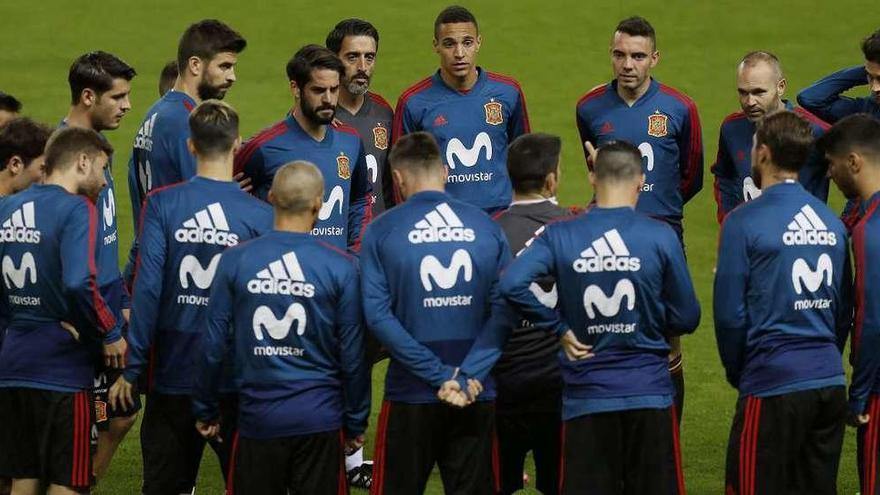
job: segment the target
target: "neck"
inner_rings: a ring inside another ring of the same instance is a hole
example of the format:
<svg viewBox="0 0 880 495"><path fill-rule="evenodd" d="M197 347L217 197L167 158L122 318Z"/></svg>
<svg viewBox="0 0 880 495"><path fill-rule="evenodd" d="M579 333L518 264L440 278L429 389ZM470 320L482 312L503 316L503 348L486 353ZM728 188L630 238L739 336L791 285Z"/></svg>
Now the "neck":
<svg viewBox="0 0 880 495"><path fill-rule="evenodd" d="M198 176L221 181L232 181L233 159L232 152L223 156L208 158L197 156L197 174Z"/></svg>
<svg viewBox="0 0 880 495"><path fill-rule="evenodd" d="M56 185L61 187L71 194L78 194L78 186L75 177L71 172L75 167L71 165L67 171L50 175L46 177L43 183L49 185Z"/></svg>
<svg viewBox="0 0 880 495"><path fill-rule="evenodd" d="M406 195L407 198L411 197L416 194L423 192L445 192L445 181L429 179L424 179L422 180L418 180L408 184Z"/></svg>
<svg viewBox="0 0 880 495"><path fill-rule="evenodd" d="M783 171L770 166L770 170L761 175L761 189L764 190L774 185L785 182L787 180L791 180L798 181L798 174L794 172Z"/></svg>
<svg viewBox="0 0 880 495"><path fill-rule="evenodd" d="M440 73L441 79L449 86L458 91L466 91L471 89L476 84L479 74L476 68L472 69L465 77L458 77L448 73L441 68Z"/></svg>
<svg viewBox="0 0 880 495"><path fill-rule="evenodd" d="M652 80L649 76L642 85L634 89L625 88L618 83L617 90L618 95L629 105L633 104L646 93L650 86L652 81Z"/></svg>
<svg viewBox="0 0 880 495"><path fill-rule="evenodd" d="M202 102L198 94L198 82L191 78L185 78L179 76L172 89L179 92L185 93L198 103Z"/></svg>
<svg viewBox="0 0 880 495"><path fill-rule="evenodd" d="M299 105L296 105L292 111L292 116L305 132L315 139L319 141L323 140L326 134L326 125L316 123L307 118L303 115Z"/></svg>
<svg viewBox="0 0 880 495"><path fill-rule="evenodd" d="M638 198L638 189L633 187L623 187L612 185L602 185L596 184L595 189L596 205L601 208L619 208L624 207L635 208Z"/></svg>
<svg viewBox="0 0 880 495"><path fill-rule="evenodd" d="M275 230L286 232L303 233L310 233L315 222L315 216L311 214L301 214L295 215L282 213L276 209L273 224Z"/></svg>
<svg viewBox="0 0 880 495"><path fill-rule="evenodd" d="M362 107L365 101L366 93L359 95L355 95L351 93L345 88L340 88L338 102L338 106L340 106L352 114L356 114Z"/></svg>
<svg viewBox="0 0 880 495"><path fill-rule="evenodd" d="M880 192L880 174L875 174L871 175L867 175L861 180L857 181L855 185L860 198L865 201L878 192ZM863 167L863 174L866 167Z"/></svg>
<svg viewBox="0 0 880 495"><path fill-rule="evenodd" d="M5 170L0 173L0 197L8 196L14 193L12 186L13 179L11 175L8 171L9 170Z"/></svg>
<svg viewBox="0 0 880 495"><path fill-rule="evenodd" d="M521 193L514 190L513 195L513 202L529 201L544 200L548 200L549 196L544 194L543 192L539 192Z"/></svg>
<svg viewBox="0 0 880 495"><path fill-rule="evenodd" d="M71 106L67 115L64 120L68 126L82 128L90 129L98 131L93 125L86 110L78 105Z"/></svg>

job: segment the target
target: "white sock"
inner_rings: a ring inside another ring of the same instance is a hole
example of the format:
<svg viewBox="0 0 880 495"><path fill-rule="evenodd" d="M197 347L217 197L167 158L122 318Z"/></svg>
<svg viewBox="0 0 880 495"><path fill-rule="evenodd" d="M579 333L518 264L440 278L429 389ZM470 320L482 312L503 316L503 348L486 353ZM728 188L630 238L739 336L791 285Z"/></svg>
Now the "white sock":
<svg viewBox="0 0 880 495"><path fill-rule="evenodd" d="M357 449L357 451L346 457L345 461L346 471L349 471L356 467L360 467L363 463L363 448Z"/></svg>

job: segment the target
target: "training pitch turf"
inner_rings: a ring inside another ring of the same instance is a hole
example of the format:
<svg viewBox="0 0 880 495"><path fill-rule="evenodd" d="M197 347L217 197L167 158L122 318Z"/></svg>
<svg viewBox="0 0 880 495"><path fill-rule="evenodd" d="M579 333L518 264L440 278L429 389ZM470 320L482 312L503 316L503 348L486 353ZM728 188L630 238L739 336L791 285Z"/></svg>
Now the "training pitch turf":
<svg viewBox="0 0 880 495"><path fill-rule="evenodd" d="M876 16L867 15L876 4L867 0L765 2L756 0L698 2L686 1L567 1L547 2L483 0L463 3L479 18L483 41L479 62L483 67L518 78L525 93L533 130L560 134L564 140L561 203L585 205L590 195L574 122L574 104L583 93L611 77L607 46L616 21L633 14L646 16L656 27L661 59L654 76L690 95L697 103L703 127L706 174L704 190L686 207L685 225L688 260L703 310L702 324L694 336L684 338L687 391L681 438L686 482L690 494L722 494L726 443L736 395L724 381L713 334L711 300L717 233L711 176L708 171L716 153L718 125L726 115L738 109L733 70L740 57L752 49L775 51L784 64L791 100L799 89L836 68L860 63L859 39L878 27ZM108 50L132 64L140 74L133 82L132 111L119 130L107 134L117 151L114 162L123 261L132 235L126 173L132 141L144 112L157 97L157 79L162 66L176 55L177 39L188 24L205 17L221 18L240 31L249 41L237 68L238 81L226 100L239 110L245 137L282 118L292 103L283 67L295 50L307 43L321 43L334 24L345 17L362 17L376 24L382 38L373 88L393 104L402 90L436 70L437 59L431 48L433 19L446 2L263 1L259 2L210 1L93 2L87 5L55 0L36 2L8 0L0 8L5 29L0 30L0 88L24 101L24 113L53 125L65 115L70 100L66 73L74 57L91 50ZM97 494L138 493L141 474L139 435L135 428L121 447ZM839 479L842 495L857 492L854 431L848 428ZM206 453L197 493L222 493L222 482L212 453ZM379 365L374 374L372 430L380 406L384 365ZM429 484L428 493L442 493L438 475ZM830 203L837 210L841 205L840 194L834 189ZM373 443L370 438L367 449L372 458Z"/></svg>

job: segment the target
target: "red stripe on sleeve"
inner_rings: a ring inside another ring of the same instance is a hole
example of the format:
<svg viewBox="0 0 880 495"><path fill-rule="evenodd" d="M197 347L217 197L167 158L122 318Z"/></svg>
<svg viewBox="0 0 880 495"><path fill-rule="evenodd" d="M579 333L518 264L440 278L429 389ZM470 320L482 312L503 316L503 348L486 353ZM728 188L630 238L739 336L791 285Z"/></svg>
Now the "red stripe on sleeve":
<svg viewBox="0 0 880 495"><path fill-rule="evenodd" d="M488 79L507 84L515 88L518 93L522 110L522 114L524 133L530 133L530 123L529 121L525 97L520 85L517 80L509 76L492 72L488 72Z"/></svg>
<svg viewBox="0 0 880 495"><path fill-rule="evenodd" d="M286 132L287 128L286 121L281 121L268 128L261 131L252 137L238 152L234 158L233 175L237 174L243 171L245 165L250 159L256 150L264 143Z"/></svg>
<svg viewBox="0 0 880 495"><path fill-rule="evenodd" d="M96 310L99 329L102 333L106 333L115 326L116 322L115 318L100 293L97 284L97 270L95 258L97 227L97 216L95 207L90 200L83 198L88 210L89 220L88 248L87 255L89 275L89 285L92 296L93 304Z"/></svg>
<svg viewBox="0 0 880 495"><path fill-rule="evenodd" d="M794 110L795 113L801 116L811 123L816 125L820 127L823 131L827 131L831 126L826 122L805 109L801 107L795 107Z"/></svg>
<svg viewBox="0 0 880 495"><path fill-rule="evenodd" d="M392 145L396 143L399 138L403 136L403 117L407 102L411 97L419 92L431 86L432 78L428 77L420 81L404 91L398 99L397 105L394 111L392 129Z"/></svg>
<svg viewBox="0 0 880 495"><path fill-rule="evenodd" d="M681 181L680 190L683 192L689 190L692 186L697 174L697 170L702 149L702 134L698 112L695 104L692 99L675 89L660 83L660 88L664 93L674 97L686 106L688 111L688 119L690 130L690 137L687 150L685 152L686 159L685 166L681 167Z"/></svg>
<svg viewBox="0 0 880 495"><path fill-rule="evenodd" d="M865 273L866 265L864 244L865 242L865 227L868 220L872 217L880 203L880 201L874 201L869 205L867 210L862 218L858 222L853 229L853 248L856 269L855 280L856 297L855 300L855 320L853 328L852 351L853 357L857 356L860 349L861 338L864 321L865 303Z"/></svg>

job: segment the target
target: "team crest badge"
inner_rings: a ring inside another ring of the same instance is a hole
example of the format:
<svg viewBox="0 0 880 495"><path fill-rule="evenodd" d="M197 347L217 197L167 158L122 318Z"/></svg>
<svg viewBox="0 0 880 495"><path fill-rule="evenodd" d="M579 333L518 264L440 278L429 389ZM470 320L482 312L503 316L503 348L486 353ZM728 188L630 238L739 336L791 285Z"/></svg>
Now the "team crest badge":
<svg viewBox="0 0 880 495"><path fill-rule="evenodd" d="M376 149L382 150L386 150L388 147L388 130L381 124L377 124L372 130L374 138L374 145Z"/></svg>
<svg viewBox="0 0 880 495"><path fill-rule="evenodd" d="M503 119L502 104L494 100L494 98L484 105L485 115L485 120L487 124L494 125L499 125L503 123Z"/></svg>
<svg viewBox="0 0 880 495"><path fill-rule="evenodd" d="M340 155L336 157L337 166L337 170L338 176L342 179L348 179L351 177L350 162L349 158L340 152Z"/></svg>
<svg viewBox="0 0 880 495"><path fill-rule="evenodd" d="M655 137L665 137L668 133L668 116L662 114L658 111L648 117L648 135Z"/></svg>
<svg viewBox="0 0 880 495"><path fill-rule="evenodd" d="M108 420L107 411L107 404L102 401L95 401L96 417L96 422L102 422Z"/></svg>

